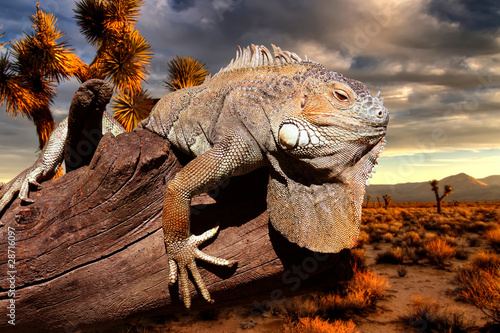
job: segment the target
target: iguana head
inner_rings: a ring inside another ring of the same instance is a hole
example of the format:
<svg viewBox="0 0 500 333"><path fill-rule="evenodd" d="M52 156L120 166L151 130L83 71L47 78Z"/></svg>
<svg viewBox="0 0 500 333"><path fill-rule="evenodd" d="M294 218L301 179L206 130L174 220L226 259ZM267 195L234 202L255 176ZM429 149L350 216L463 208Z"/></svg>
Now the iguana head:
<svg viewBox="0 0 500 333"><path fill-rule="evenodd" d="M299 80L303 80L301 89L297 90L293 99L288 103L283 111L284 116L273 126L276 137L276 141L283 152L301 161L305 169L307 164L316 171L312 182L335 181L344 178L343 173L346 169L355 165L359 159L373 149L385 137L389 118L388 111L378 93L374 98L361 82L347 78L335 71L326 71L313 63L311 69Z"/></svg>

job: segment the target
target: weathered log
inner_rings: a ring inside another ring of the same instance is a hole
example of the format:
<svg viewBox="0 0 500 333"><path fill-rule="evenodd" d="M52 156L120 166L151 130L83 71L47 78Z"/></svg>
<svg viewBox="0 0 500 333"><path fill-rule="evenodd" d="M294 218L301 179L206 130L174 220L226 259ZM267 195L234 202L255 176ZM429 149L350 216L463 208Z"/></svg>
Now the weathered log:
<svg viewBox="0 0 500 333"><path fill-rule="evenodd" d="M165 186L181 167L168 142L147 131L121 134L116 138L109 134L104 136L90 165L71 172L60 178L45 182L42 189L31 193L34 204L23 206L16 199L1 217L0 238L0 331L5 332L71 331L117 324L136 316L186 312L178 295L177 285L168 287L168 263L161 227L161 212ZM220 222L220 234L201 248L204 252L239 262L235 267L225 268L199 262L200 270L215 303L207 304L192 285L193 309L248 303L261 304L266 300L277 299L314 290L351 277L348 250L337 255L315 254L290 243L271 227L266 209L266 194L267 172L263 170L245 176L232 178L210 196L204 195L193 199L191 232L199 234Z"/></svg>

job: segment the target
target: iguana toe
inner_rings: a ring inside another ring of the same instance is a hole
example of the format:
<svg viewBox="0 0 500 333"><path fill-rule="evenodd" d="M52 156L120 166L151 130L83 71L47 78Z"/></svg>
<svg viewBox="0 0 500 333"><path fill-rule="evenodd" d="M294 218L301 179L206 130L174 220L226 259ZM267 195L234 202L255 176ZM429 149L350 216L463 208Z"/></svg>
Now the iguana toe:
<svg viewBox="0 0 500 333"><path fill-rule="evenodd" d="M216 265L225 266L230 266L235 262L215 257L204 253L197 248L203 242L214 236L218 230L217 226L200 235L192 235L183 240L174 242L166 243L167 248L167 252L170 258L169 261L170 268L169 277L169 284L174 284L178 279L179 285L179 291L182 296L186 308L189 308L191 304L191 298L189 288L189 284L188 269L191 273L195 283L203 297L207 301L211 303L213 302L206 286L198 270L195 259L200 259Z"/></svg>

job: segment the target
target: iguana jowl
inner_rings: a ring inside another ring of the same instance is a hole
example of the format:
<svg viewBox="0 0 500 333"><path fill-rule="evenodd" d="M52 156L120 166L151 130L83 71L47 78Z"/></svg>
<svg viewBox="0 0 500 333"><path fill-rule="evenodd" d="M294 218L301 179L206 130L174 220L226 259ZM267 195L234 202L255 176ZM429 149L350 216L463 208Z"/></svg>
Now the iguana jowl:
<svg viewBox="0 0 500 333"><path fill-rule="evenodd" d="M190 303L188 268L206 301L212 301L195 263L195 258L219 265L230 265L230 261L207 255L198 249L198 245L216 234L217 226L199 236L190 234L190 200L195 195L213 189L229 177L244 174L261 167L270 167L267 201L272 225L290 241L314 251L334 253L354 245L358 235L365 184L384 145L389 115L379 94L374 98L362 83L345 77L336 71L329 71L316 62L300 59L296 54L274 47L273 54L263 46L251 46L238 53L231 63L199 86L184 89L168 94L157 103L150 116L137 127L149 130L167 139L177 148L195 158L182 169L167 186L162 221L170 268L170 283L175 283L179 273L179 286L186 308ZM15 194L20 191L19 197L27 201L28 184L44 180L61 162L68 125L64 124L57 129L36 163L1 189L0 212ZM110 125L110 116L105 113L102 129L120 133L115 124Z"/></svg>

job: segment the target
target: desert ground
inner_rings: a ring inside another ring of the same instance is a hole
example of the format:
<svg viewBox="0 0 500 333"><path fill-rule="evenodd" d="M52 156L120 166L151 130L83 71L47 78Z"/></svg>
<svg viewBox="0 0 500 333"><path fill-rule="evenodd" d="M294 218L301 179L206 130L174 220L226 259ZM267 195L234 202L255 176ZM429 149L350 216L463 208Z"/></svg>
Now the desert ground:
<svg viewBox="0 0 500 333"><path fill-rule="evenodd" d="M434 203L392 203L387 209L377 203L370 203L364 209L358 246L351 250L354 277L350 281L341 283L330 290L323 290L269 304L264 311L256 309L251 305L219 309L213 311L193 312L175 316L144 318L105 331L108 332L259 332L370 332L500 332L500 202L452 202L444 204L442 213L438 214Z"/></svg>

